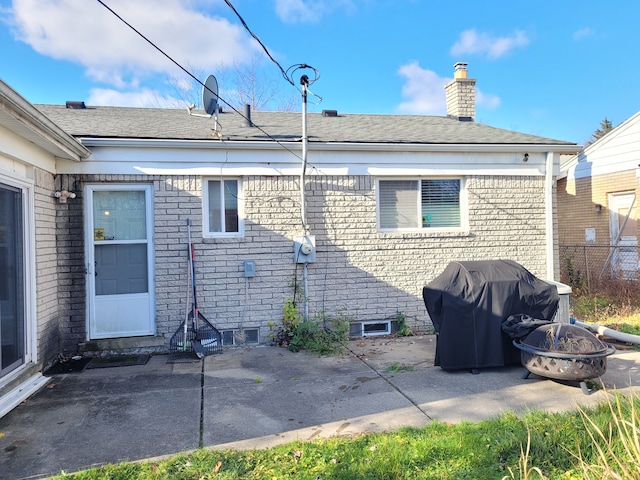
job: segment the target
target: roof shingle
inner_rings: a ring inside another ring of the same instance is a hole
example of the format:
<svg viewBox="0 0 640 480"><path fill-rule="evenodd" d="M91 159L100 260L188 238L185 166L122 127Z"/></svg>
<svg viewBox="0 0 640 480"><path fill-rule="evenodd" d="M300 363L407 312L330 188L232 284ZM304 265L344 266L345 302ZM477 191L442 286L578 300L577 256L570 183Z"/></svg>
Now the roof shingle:
<svg viewBox="0 0 640 480"><path fill-rule="evenodd" d="M541 137L440 116L353 114L341 114L336 117L326 117L319 113L308 113L307 120L308 142L345 143L434 144L506 144L541 145L575 145L574 143ZM214 125L213 118L191 115L185 109L137 108L130 107L90 106L84 109L68 109L63 105L41 105L35 106L67 132L77 137L160 139L213 140L217 139L212 133ZM219 115L218 125L223 139L233 141L295 141L300 139L302 130L302 118L300 112L252 112L253 127L245 126L245 119L236 112L224 112ZM205 114L201 111L193 113Z"/></svg>

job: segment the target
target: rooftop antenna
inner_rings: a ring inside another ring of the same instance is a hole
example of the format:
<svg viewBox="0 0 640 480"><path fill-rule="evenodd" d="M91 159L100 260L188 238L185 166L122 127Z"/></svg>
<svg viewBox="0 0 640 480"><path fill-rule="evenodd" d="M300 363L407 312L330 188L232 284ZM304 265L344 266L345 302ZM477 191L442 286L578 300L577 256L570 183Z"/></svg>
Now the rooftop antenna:
<svg viewBox="0 0 640 480"><path fill-rule="evenodd" d="M189 115L205 117L210 118L214 115L214 131L218 133L218 123L219 109L218 82L214 75L209 75L206 79L203 85L202 96L203 107L207 115L201 115L192 113L193 108L195 108L195 104L188 107L188 111Z"/></svg>
<svg viewBox="0 0 640 480"><path fill-rule="evenodd" d="M289 68L288 78L292 76L298 70L309 69L313 70L314 77L312 78L305 74L300 76L300 89L302 96L302 162L300 176L300 195L301 217L301 236L294 238L294 262L298 264L304 264L303 271L304 319L308 319L309 311L309 294L307 282L308 274L308 264L316 262L316 249L315 236L310 234L309 228L307 224L305 190L308 147L307 122L307 97L308 92L314 94L307 88L319 78L319 72L314 68L306 64L296 64Z"/></svg>

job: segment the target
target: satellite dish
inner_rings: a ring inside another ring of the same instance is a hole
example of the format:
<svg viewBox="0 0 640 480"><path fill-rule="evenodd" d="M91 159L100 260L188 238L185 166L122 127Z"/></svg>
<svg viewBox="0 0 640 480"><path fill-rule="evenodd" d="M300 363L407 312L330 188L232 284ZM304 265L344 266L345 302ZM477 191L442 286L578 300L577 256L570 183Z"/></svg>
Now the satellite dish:
<svg viewBox="0 0 640 480"><path fill-rule="evenodd" d="M202 96L204 109L209 116L213 115L217 111L218 101L218 83L214 75L209 75L206 79L204 84Z"/></svg>

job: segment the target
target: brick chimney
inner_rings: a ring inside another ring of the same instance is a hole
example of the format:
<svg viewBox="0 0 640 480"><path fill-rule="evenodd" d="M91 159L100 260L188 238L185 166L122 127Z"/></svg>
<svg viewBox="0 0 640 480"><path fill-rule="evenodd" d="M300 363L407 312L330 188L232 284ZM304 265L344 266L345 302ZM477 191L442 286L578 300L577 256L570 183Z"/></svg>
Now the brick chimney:
<svg viewBox="0 0 640 480"><path fill-rule="evenodd" d="M454 66L454 79L445 86L447 113L448 116L458 119L460 121L475 121L475 89L476 79L467 78L467 63L463 62L457 62Z"/></svg>

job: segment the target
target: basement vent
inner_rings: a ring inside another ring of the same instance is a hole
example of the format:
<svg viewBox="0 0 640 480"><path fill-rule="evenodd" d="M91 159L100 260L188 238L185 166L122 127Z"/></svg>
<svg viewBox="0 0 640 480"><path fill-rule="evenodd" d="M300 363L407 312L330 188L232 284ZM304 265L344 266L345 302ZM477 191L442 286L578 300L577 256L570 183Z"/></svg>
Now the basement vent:
<svg viewBox="0 0 640 480"><path fill-rule="evenodd" d="M255 328L257 329L245 329L244 332L244 340L245 344L258 344L259 342L259 329Z"/></svg>
<svg viewBox="0 0 640 480"><path fill-rule="evenodd" d="M221 332L222 336L222 342L223 346L226 346L235 345L235 332L232 330L224 330Z"/></svg>
<svg viewBox="0 0 640 480"><path fill-rule="evenodd" d="M66 108L69 109L85 109L86 107L85 103L82 101L67 101L66 104Z"/></svg>
<svg viewBox="0 0 640 480"><path fill-rule="evenodd" d="M325 117L337 117L338 115L338 111L336 110L322 110L322 116Z"/></svg>
<svg viewBox="0 0 640 480"><path fill-rule="evenodd" d="M388 335L392 333L392 320L382 320L380 321L372 321L352 323L350 325L350 331L349 333L350 337L375 336L380 335Z"/></svg>

